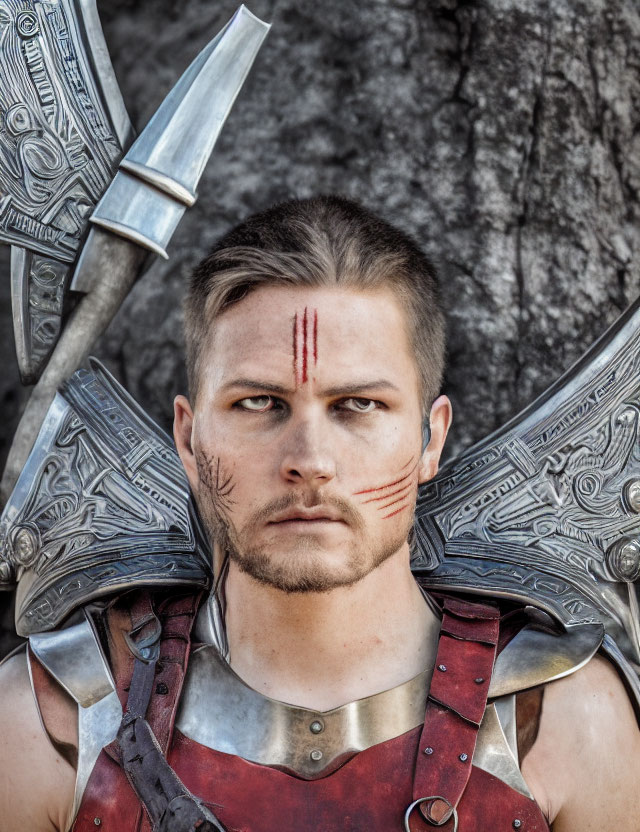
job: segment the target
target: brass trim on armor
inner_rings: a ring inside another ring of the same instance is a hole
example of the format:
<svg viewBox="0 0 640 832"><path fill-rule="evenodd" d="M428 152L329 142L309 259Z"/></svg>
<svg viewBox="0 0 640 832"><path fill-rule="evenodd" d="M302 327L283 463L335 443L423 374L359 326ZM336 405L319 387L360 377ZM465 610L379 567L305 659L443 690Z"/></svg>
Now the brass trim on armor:
<svg viewBox="0 0 640 832"><path fill-rule="evenodd" d="M602 643L604 632L601 624L589 624L570 628L567 632L554 633L528 628L521 630L503 650L499 655L496 661L489 691L489 699L497 698L559 679L572 673L584 666L594 655Z"/></svg>

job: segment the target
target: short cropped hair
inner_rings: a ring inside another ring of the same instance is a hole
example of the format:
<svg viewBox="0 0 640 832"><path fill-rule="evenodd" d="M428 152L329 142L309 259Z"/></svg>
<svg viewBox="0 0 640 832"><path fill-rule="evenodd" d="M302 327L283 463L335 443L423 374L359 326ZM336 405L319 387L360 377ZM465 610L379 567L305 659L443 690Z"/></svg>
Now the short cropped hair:
<svg viewBox="0 0 640 832"><path fill-rule="evenodd" d="M284 202L250 217L227 233L193 272L185 305L185 339L189 390L193 403L197 397L201 372L202 356L218 315L262 286L341 287L365 291L387 288L393 291L405 310L410 330L410 340L415 352L425 414L439 392L444 366L445 328L436 273L431 262L409 236L355 202L345 198L331 195Z"/></svg>

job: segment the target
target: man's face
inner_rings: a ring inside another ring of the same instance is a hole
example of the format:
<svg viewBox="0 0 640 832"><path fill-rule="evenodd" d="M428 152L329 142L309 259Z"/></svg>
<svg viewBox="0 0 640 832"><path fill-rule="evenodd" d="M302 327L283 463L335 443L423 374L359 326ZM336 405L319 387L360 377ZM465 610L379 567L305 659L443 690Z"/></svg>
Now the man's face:
<svg viewBox="0 0 640 832"><path fill-rule="evenodd" d="M193 416L185 399L176 400L176 440L206 528L227 550L238 566L256 579L286 591L322 591L354 583L407 544L418 484L429 476L421 446L421 409L417 368L410 345L404 314L394 296L387 290L368 293L338 288L318 289L271 287L258 289L217 318L214 335L204 349L200 389Z"/></svg>

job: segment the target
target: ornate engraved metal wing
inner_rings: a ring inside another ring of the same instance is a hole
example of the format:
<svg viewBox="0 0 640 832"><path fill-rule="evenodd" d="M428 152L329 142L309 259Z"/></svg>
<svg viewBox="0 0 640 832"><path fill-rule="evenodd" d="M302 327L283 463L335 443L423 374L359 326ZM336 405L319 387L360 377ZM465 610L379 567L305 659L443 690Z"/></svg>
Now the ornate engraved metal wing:
<svg viewBox="0 0 640 832"><path fill-rule="evenodd" d="M70 56L71 44L80 55L81 37L75 43L71 0L31 0L25 3L0 0L0 13L4 6L15 11L13 28L0 29L0 64L5 57L27 86L34 79L19 70L28 39L14 30L29 20L33 43L28 50L44 50L49 42L42 33L53 26L61 39L65 31L66 53L55 39L36 74L37 88L48 103L30 128L5 141L5 159L0 158L0 193L3 175L10 191L0 207L10 219L6 240L22 245L13 258L15 321L23 377L36 378L59 334L67 285L78 301L34 389L15 434L0 485L0 499L7 499L27 458L40 425L60 383L79 367L93 344L108 325L140 273L149 251L167 257L166 248L186 209L196 203L198 183L228 115L270 27L242 6L191 64L114 171L121 150L107 129L107 118L92 109L93 98ZM88 121L81 131L74 117L77 109ZM61 158L59 174L54 175L53 149ZM83 11L95 0L74 0ZM37 158L44 185L34 178ZM93 48L97 56L106 55L106 46ZM47 113L57 129L45 129ZM85 220L93 226L84 239ZM96 42L99 24L92 17ZM14 207L22 204L19 222ZM59 102L52 96L60 86ZM42 149L37 157L34 142ZM13 161L9 149L18 154Z"/></svg>
<svg viewBox="0 0 640 832"><path fill-rule="evenodd" d="M0 0L0 109L3 113L0 128L0 240L12 246L11 272L15 338L20 371L24 383L33 383L39 376L59 336L72 271L88 229L89 217L114 175L119 161L134 136L109 60L94 0Z"/></svg>
<svg viewBox="0 0 640 832"><path fill-rule="evenodd" d="M640 663L640 622L638 614L638 580L640 576L640 298L571 370L516 418L445 466L435 479L420 489L416 517L416 543L413 566L429 586L511 598L543 608L567 627L599 621L631 662Z"/></svg>
<svg viewBox="0 0 640 832"><path fill-rule="evenodd" d="M191 510L187 480L171 439L147 415L99 363L91 361L91 372L81 369L63 387L50 408L33 451L0 520L0 571L6 585L17 580L16 627L22 636L55 628L72 610L94 598L142 585L207 587L210 577L210 553L198 522Z"/></svg>

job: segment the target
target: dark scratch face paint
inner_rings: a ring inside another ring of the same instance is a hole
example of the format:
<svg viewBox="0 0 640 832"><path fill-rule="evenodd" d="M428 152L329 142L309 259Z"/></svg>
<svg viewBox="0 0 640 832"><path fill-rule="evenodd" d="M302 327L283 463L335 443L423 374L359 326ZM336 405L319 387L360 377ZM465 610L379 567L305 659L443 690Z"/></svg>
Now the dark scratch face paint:
<svg viewBox="0 0 640 832"><path fill-rule="evenodd" d="M293 320L293 370L296 387L306 383L309 379L309 369L312 360L314 367L317 363L318 357L317 335L318 331L318 317L316 309L310 310L306 306L302 314L296 313Z"/></svg>
<svg viewBox="0 0 640 832"><path fill-rule="evenodd" d="M218 541L224 550L228 550L232 525L231 518L235 501L232 497L235 486L232 476L227 470L220 457L210 453L204 452L195 456L200 483L196 497L201 518L211 541Z"/></svg>
<svg viewBox="0 0 640 832"><path fill-rule="evenodd" d="M415 457L412 456L408 462L400 469L393 480L380 486L367 488L354 492L353 496L363 496L367 498L362 500L362 504L375 503L374 507L382 514L384 520L392 517L409 507L409 496L414 485L413 480L413 475L417 468L419 460L414 463Z"/></svg>
<svg viewBox="0 0 640 832"><path fill-rule="evenodd" d="M219 456L204 454L204 460L197 458L198 475L209 493L211 501L216 511L222 514L231 510L234 502L231 496L235 487L232 476L225 469Z"/></svg>

